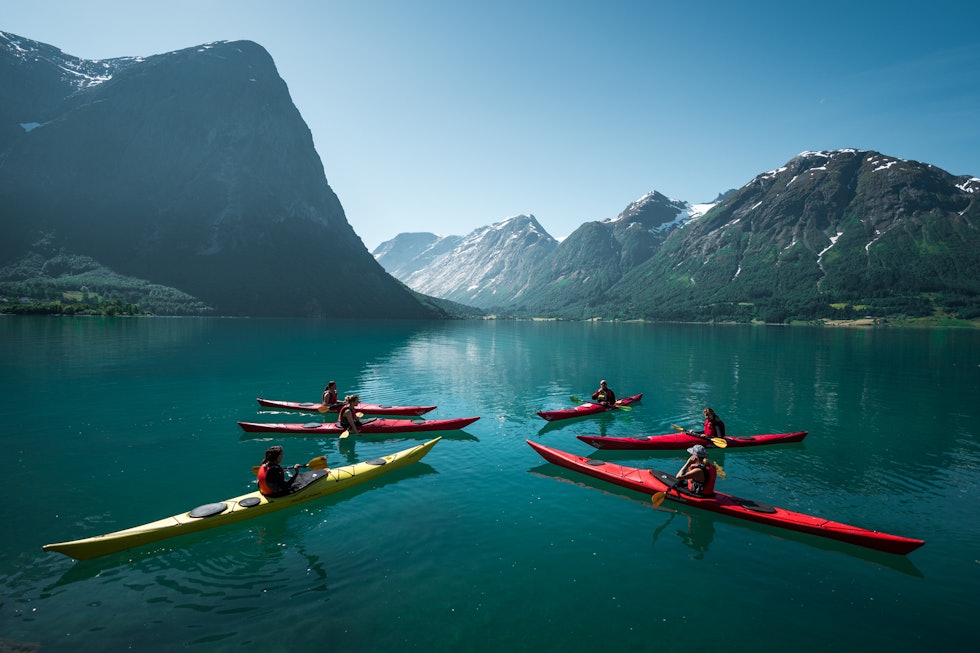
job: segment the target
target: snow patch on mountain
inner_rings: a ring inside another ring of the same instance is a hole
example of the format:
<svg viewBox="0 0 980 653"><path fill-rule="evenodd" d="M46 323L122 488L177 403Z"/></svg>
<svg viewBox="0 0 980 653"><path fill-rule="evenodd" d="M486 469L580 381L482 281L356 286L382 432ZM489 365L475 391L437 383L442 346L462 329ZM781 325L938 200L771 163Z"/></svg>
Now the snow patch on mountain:
<svg viewBox="0 0 980 653"><path fill-rule="evenodd" d="M972 177L966 181L961 184L956 184L957 188L967 193L971 194L980 191L980 178Z"/></svg>
<svg viewBox="0 0 980 653"><path fill-rule="evenodd" d="M558 242L546 232L532 215L522 214L477 229L463 237L455 236L442 238L429 234L429 243L415 244L417 252L409 261L400 253L406 250L404 234L376 248L374 255L386 270L415 291L477 307L490 307L526 291L533 269L554 251Z"/></svg>
<svg viewBox="0 0 980 653"><path fill-rule="evenodd" d="M8 51L24 62L45 62L61 71L64 80L73 87L80 90L90 88L108 81L120 70L132 64L143 61L143 57L124 57L105 60L88 60L75 57L51 46L0 31L0 38L9 44Z"/></svg>

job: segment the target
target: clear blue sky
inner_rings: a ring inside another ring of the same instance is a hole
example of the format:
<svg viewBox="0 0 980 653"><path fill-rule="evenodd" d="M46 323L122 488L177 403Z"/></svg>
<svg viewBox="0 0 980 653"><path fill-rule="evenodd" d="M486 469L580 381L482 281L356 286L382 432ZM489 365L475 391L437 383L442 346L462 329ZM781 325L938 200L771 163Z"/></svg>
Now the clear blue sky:
<svg viewBox="0 0 980 653"><path fill-rule="evenodd" d="M69 54L90 59L156 54L219 40L251 39L268 49L310 129L330 183L344 206L348 220L370 249L403 231L461 235L519 213L533 213L552 236L562 238L585 221L615 217L627 204L652 190L693 203L706 202L807 150L858 148L933 164L957 175L980 176L980 3L974 1L838 0L815 2L702 0L633 2L410 0L170 0L163 2L0 0L0 30L54 45Z"/></svg>

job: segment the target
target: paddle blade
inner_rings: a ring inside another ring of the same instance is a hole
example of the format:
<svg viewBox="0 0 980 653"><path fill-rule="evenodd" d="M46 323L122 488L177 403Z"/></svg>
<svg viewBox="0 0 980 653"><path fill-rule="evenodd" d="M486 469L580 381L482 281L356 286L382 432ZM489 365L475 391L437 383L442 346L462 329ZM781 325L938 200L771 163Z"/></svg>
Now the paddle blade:
<svg viewBox="0 0 980 653"><path fill-rule="evenodd" d="M718 448L725 448L728 446L727 439L715 437L710 439L713 444Z"/></svg>
<svg viewBox="0 0 980 653"><path fill-rule="evenodd" d="M339 437L341 438L339 439L344 439L349 437L349 430L344 430Z"/></svg>
<svg viewBox="0 0 980 653"><path fill-rule="evenodd" d="M570 396L569 399L574 403L583 403L582 399L576 396Z"/></svg>
<svg viewBox="0 0 980 653"><path fill-rule="evenodd" d="M664 501L666 497L666 493L661 491L656 493L652 495L651 500L654 507L659 507Z"/></svg>
<svg viewBox="0 0 980 653"><path fill-rule="evenodd" d="M326 404L321 404L317 409L318 412L322 414L329 412L329 406Z"/></svg>
<svg viewBox="0 0 980 653"><path fill-rule="evenodd" d="M632 410L632 407L623 405L616 405L615 408L628 412Z"/></svg>
<svg viewBox="0 0 980 653"><path fill-rule="evenodd" d="M685 432L685 430L684 428L680 426L675 424L671 424L672 428L673 428L679 432Z"/></svg>

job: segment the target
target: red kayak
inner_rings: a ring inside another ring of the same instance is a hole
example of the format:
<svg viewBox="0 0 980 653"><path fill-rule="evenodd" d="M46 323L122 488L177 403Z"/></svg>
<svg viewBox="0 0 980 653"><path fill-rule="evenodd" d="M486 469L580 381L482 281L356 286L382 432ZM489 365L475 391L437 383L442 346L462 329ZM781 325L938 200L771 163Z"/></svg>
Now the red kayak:
<svg viewBox="0 0 980 653"><path fill-rule="evenodd" d="M400 433L445 430L456 430L461 429L477 421L479 417L462 418L435 420L422 420L418 421L401 419L389 419L381 418L363 421L359 432L363 434L388 433ZM341 434L345 429L335 422L322 423L318 422L304 423L260 423L239 421L238 423L245 432L271 432L301 434L316 434L320 435Z"/></svg>
<svg viewBox="0 0 980 653"><path fill-rule="evenodd" d="M537 412L538 415L548 421L554 421L596 414L606 412L639 401L642 397L642 393L620 399L615 402L615 406L606 406L590 402L584 402L571 408Z"/></svg>
<svg viewBox="0 0 980 653"><path fill-rule="evenodd" d="M420 416L435 409L436 405L426 406L421 405L413 406L393 406L365 403L358 403L356 409L360 413L376 415L407 416ZM320 412L324 404L311 402L299 402L272 400L257 398L258 403L263 407L287 410L310 412ZM342 404L328 405L326 412L337 413Z"/></svg>
<svg viewBox="0 0 980 653"><path fill-rule="evenodd" d="M543 458L552 463L629 489L651 495L665 491L667 499L720 514L777 527L828 538L884 552L905 555L923 545L925 541L887 534L799 513L717 492L711 497L700 497L680 488L671 489L676 480L674 476L657 470L632 468L605 461L586 458L527 441Z"/></svg>
<svg viewBox="0 0 980 653"><path fill-rule="evenodd" d="M578 435L577 438L598 449L619 450L659 450L686 449L696 444L702 444L708 449L717 448L708 437L695 435L684 432L636 437L608 437L584 435ZM765 434L746 436L728 436L723 439L727 442L727 448L733 448L801 442L806 436L807 430L789 433Z"/></svg>

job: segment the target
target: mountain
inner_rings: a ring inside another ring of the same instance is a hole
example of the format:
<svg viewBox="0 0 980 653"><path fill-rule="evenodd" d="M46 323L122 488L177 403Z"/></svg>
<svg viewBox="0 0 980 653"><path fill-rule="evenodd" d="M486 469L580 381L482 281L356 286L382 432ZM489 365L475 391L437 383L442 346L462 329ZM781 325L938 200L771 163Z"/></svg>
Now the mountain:
<svg viewBox="0 0 980 653"><path fill-rule="evenodd" d="M802 153L778 169L759 176L668 238L652 257L630 271L610 289L603 307L606 315L677 320L759 320L781 322L793 319L948 315L968 319L980 316L980 213L980 178L953 175L933 166L868 151L844 150Z"/></svg>
<svg viewBox="0 0 980 653"><path fill-rule="evenodd" d="M506 284L495 285L492 276L481 277L481 306L499 314L569 318L784 322L796 320L947 316L962 319L980 318L980 208L980 178L955 176L934 166L869 151L845 149L802 153L777 169L759 175L741 188L723 193L711 204L693 205L653 192L630 204L616 219L585 223L543 258L518 246L493 248L512 270L521 270L526 278L509 277ZM467 279L454 276L451 256L427 260L417 256L401 279L414 288L425 278L425 292L437 296L464 287ZM467 238L470 250L478 248L482 228ZM394 244L381 260L398 258Z"/></svg>
<svg viewBox="0 0 980 653"><path fill-rule="evenodd" d="M445 312L420 298L384 271L355 234L326 178L310 132L293 103L269 53L251 41L213 43L149 57L89 61L70 56L51 46L0 32L0 80L5 92L0 117L0 223L5 237L0 244L0 289L9 292L31 288L57 293L78 280L73 276L46 275L24 279L24 271L65 268L39 261L80 261L92 276L89 289L104 295L125 291L115 280L128 278L127 289L164 287L217 315L441 318Z"/></svg>
<svg viewBox="0 0 980 653"><path fill-rule="evenodd" d="M489 310L547 315L568 307L578 314L579 306L587 315L589 306L601 300L605 291L619 281L625 272L645 261L660 247L666 237L688 220L706 210L711 205L692 206L654 191L631 203L614 219L585 223L560 243L551 237L532 216L517 216L493 225L475 230L467 236L438 237L433 234L401 234L379 246L373 253L386 270L417 291Z"/></svg>
<svg viewBox="0 0 980 653"><path fill-rule="evenodd" d="M372 253L376 260L391 274L403 282L414 274L430 266L436 261L448 254L463 241L463 236L447 236L443 237L430 233L402 233L378 246Z"/></svg>
<svg viewBox="0 0 980 653"><path fill-rule="evenodd" d="M528 281L537 266L553 252L557 244L532 215L520 215L474 231L464 238L454 237L440 238L432 234L402 234L375 249L374 256L391 273L418 292L481 308L497 305L521 296L527 288Z"/></svg>
<svg viewBox="0 0 980 653"><path fill-rule="evenodd" d="M644 262L657 251L667 237L694 216L707 209L706 205L695 207L685 202L671 199L654 191L631 203L614 219L585 223L563 240L548 259L541 262L534 271L526 292L497 307L497 311L507 311L525 315L542 315L584 318L594 317L593 307L604 302L606 292L622 279L623 275Z"/></svg>

